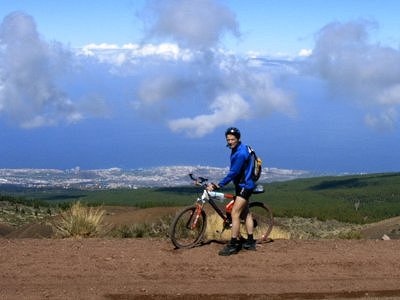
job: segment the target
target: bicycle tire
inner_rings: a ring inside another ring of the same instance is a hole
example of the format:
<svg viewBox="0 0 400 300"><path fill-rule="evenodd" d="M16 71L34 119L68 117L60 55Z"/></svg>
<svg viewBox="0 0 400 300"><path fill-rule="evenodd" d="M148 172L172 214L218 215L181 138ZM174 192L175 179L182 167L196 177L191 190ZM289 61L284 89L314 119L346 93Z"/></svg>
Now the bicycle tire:
<svg viewBox="0 0 400 300"><path fill-rule="evenodd" d="M191 224L193 223L195 214L197 207L195 206L187 207L178 213L174 219L171 225L170 232L170 237L172 242L176 248L190 248L195 246L200 243L203 238L206 229L207 223L207 217L205 211L202 209L194 229L191 228Z"/></svg>
<svg viewBox="0 0 400 300"><path fill-rule="evenodd" d="M249 209L252 215L254 221L254 225L255 225L253 234L255 239L259 242L264 242L268 241L268 238L272 230L274 223L273 214L271 209L265 204L261 202L251 202L249 205Z"/></svg>

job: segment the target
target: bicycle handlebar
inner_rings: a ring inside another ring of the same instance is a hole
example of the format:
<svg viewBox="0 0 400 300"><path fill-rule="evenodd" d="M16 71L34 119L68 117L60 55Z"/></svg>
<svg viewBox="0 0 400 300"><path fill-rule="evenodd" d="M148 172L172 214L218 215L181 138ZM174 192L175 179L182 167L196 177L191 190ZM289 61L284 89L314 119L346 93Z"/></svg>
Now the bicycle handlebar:
<svg viewBox="0 0 400 300"><path fill-rule="evenodd" d="M203 195L201 199L203 200L206 198L207 200L209 196L210 197L214 199L219 199L217 200L221 201L225 199L234 199L234 195L221 193L214 190L210 192L207 188L208 184L208 179L203 177L197 177L199 178L194 177L192 173L189 174L189 175L196 185L201 186L205 189L204 190ZM211 184L215 186L215 185L216 184L212 183Z"/></svg>
<svg viewBox="0 0 400 300"><path fill-rule="evenodd" d="M192 173L189 174L189 175L191 179L195 182L196 185L206 186L208 181L208 179L203 177L194 177Z"/></svg>

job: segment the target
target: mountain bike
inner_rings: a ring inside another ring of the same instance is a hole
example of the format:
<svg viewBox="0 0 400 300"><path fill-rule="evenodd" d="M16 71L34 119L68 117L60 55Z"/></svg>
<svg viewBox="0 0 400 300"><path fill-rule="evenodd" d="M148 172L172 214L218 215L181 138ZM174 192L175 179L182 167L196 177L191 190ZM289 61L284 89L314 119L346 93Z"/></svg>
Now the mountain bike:
<svg viewBox="0 0 400 300"><path fill-rule="evenodd" d="M195 185L200 186L204 189L202 195L197 198L195 204L185 208L176 215L170 227L170 237L172 242L176 248L190 248L202 244L207 226L207 214L204 206L207 202L222 220L221 231L217 231L222 234L226 230L230 230L232 225L232 221L230 213L235 200L234 194L211 191L207 191L208 179L201 177L195 178L193 174L189 174L190 178L194 181ZM261 202L249 202L249 211L253 217L254 225L254 237L258 243L262 243L268 241L268 237L271 232L274 223L273 214L270 208L265 204ZM245 238L245 220L247 214L243 216L241 214L241 238ZM252 194L258 194L264 192L263 187L259 184ZM223 209L217 203L225 200L231 200Z"/></svg>

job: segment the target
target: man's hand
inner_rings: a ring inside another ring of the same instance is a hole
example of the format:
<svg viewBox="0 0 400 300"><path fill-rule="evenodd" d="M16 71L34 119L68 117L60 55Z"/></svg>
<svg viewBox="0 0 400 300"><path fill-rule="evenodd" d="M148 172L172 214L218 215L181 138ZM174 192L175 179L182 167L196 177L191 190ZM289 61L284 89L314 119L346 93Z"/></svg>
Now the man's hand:
<svg viewBox="0 0 400 300"><path fill-rule="evenodd" d="M210 191L212 191L220 188L218 184L213 183L209 183L207 186L207 190Z"/></svg>

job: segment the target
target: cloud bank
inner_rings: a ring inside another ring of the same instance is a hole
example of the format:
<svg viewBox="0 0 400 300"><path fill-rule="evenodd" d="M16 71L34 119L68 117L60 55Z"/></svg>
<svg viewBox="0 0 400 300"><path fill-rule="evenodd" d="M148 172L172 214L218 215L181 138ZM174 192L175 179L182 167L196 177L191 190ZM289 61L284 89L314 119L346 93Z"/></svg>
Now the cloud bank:
<svg viewBox="0 0 400 300"><path fill-rule="evenodd" d="M228 52L222 48L222 40L227 34L239 39L240 31L235 14L220 1L204 0L168 0L162 1L148 1L139 17L145 24L142 43L132 43L121 46L108 44L90 44L77 51L71 51L57 42L47 43L37 31L33 17L17 12L9 14L0 25L0 117L8 119L25 128L77 122L95 110L97 116L102 116L109 107L129 104L132 109L132 118L144 117L161 122L175 132L194 137L204 136L221 126L230 126L242 120L263 119L276 112L291 117L297 114L296 102L298 93L296 83L310 76L318 79L327 85L331 98L354 103L365 111L365 124L380 130L393 129L398 125L400 98L400 50L370 42L370 30L377 30L377 24L361 20L329 23L316 33L314 49L301 49L297 58L286 59L274 59L256 56L248 57ZM104 99L95 95L100 91L117 89L110 81L117 82L118 89L129 91L118 101L112 98ZM85 99L84 104L77 100L77 93L71 93L71 89L83 90L78 96ZM66 74L68 74L69 88L65 88ZM96 75L98 83L94 85L92 81ZM296 84L287 84L287 77Z"/></svg>
<svg viewBox="0 0 400 300"><path fill-rule="evenodd" d="M394 128L398 120L398 112L400 101L400 51L395 49L371 42L369 36L370 31L377 28L377 24L369 21L358 20L345 23L334 22L327 25L317 33L315 46L307 61L306 67L311 70L311 74L327 82L332 96L347 99L372 111L365 116L366 123L373 127L381 129Z"/></svg>
<svg viewBox="0 0 400 300"><path fill-rule="evenodd" d="M0 25L0 115L25 128L30 128L56 124L60 121L75 122L82 118L65 91L57 87L55 79L62 74L71 58L71 54L57 43L49 44L42 40L36 29L36 25L32 17L17 11L7 16Z"/></svg>
<svg viewBox="0 0 400 300"><path fill-rule="evenodd" d="M223 35L229 33L236 37L240 37L239 26L233 12L218 1L200 0L193 1L181 0L171 1L151 1L147 7L146 21L147 39L155 38L163 40L171 40L192 55L185 56L189 59L179 61L179 65L157 64L147 64L148 75L139 87L138 104L137 108L150 103L159 105L169 101L180 101L184 107L185 97L194 97L200 106L209 108L207 112L190 117L184 116L180 118L166 120L169 127L176 132L184 132L190 136L197 137L203 136L213 131L216 127L232 125L238 121L266 115L276 110L289 114L293 112L292 96L276 86L272 77L267 74L261 74L252 68L246 60L218 49Z"/></svg>

